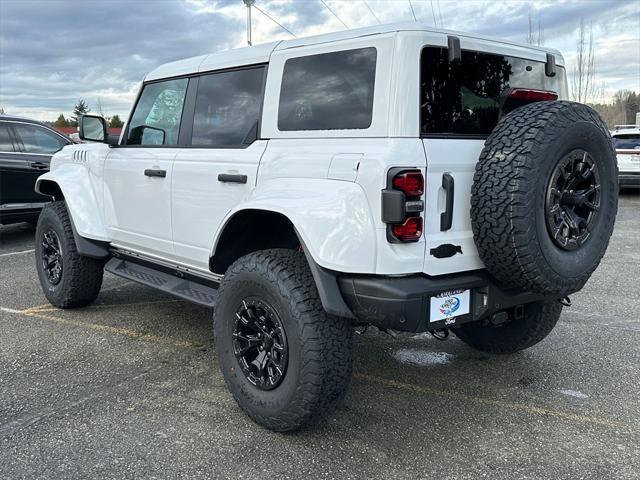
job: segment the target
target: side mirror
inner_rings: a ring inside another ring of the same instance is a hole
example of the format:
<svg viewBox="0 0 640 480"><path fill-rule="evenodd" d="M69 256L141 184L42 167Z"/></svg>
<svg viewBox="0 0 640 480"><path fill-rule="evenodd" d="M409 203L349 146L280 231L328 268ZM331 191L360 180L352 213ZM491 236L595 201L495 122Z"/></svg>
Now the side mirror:
<svg viewBox="0 0 640 480"><path fill-rule="evenodd" d="M126 144L135 145L162 145L165 143L166 133L164 129L159 128L146 125L141 125L132 129L129 135L129 140Z"/></svg>
<svg viewBox="0 0 640 480"><path fill-rule="evenodd" d="M98 142L106 142L108 138L107 126L104 117L93 115L82 115L79 120L79 139L84 140Z"/></svg>

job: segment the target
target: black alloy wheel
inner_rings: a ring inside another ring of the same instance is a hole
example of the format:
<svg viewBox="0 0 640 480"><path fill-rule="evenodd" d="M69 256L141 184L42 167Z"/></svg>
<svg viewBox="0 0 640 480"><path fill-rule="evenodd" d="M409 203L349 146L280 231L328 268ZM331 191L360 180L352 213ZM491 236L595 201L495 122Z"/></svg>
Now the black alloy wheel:
<svg viewBox="0 0 640 480"><path fill-rule="evenodd" d="M42 236L42 259L41 259L43 270L49 283L53 286L58 285L62 279L63 267L63 261L59 237L54 229L50 229Z"/></svg>
<svg viewBox="0 0 640 480"><path fill-rule="evenodd" d="M578 149L572 151L559 161L552 174L548 186L546 200L546 222L549 233L555 244L565 250L575 250L587 241L591 233L590 228L593 224L600 206L600 181L598 169L596 163L589 153L583 150Z"/></svg>
<svg viewBox="0 0 640 480"><path fill-rule="evenodd" d="M233 335L233 345L234 353L243 373L249 382L261 390L271 390L277 387L283 380L287 371L288 357L288 347L286 335L281 321L275 310L266 302L256 297L250 297L243 300L237 310Z"/></svg>

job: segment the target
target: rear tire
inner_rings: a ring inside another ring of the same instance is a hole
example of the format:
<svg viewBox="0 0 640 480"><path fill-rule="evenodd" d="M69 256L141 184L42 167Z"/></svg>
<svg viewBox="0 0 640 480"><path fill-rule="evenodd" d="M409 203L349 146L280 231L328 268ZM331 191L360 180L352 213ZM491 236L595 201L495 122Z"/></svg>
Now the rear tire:
<svg viewBox="0 0 640 480"><path fill-rule="evenodd" d="M459 339L476 350L493 354L510 354L531 347L545 338L552 331L560 316L563 306L557 301L544 302L540 301L524 305L524 316L520 319L511 320L503 324L495 326L489 323L477 322L462 325L452 330Z"/></svg>
<svg viewBox="0 0 640 480"><path fill-rule="evenodd" d="M303 254L297 251L282 249L258 251L242 257L229 267L220 287L218 300L214 312L214 339L219 364L228 387L239 406L258 424L275 431L289 431L299 429L317 421L344 397L351 379L353 329L349 320L328 315L320 302L314 281ZM269 352L274 362L266 358L264 352ZM258 370L259 365L265 365L262 370Z"/></svg>
<svg viewBox="0 0 640 480"><path fill-rule="evenodd" d="M82 256L78 253L69 216L64 202L58 201L46 204L43 208L37 223L35 238L35 246L36 268L41 285L46 298L53 305L60 308L70 308L86 306L96 299L100 291L103 279L104 265L102 261Z"/></svg>

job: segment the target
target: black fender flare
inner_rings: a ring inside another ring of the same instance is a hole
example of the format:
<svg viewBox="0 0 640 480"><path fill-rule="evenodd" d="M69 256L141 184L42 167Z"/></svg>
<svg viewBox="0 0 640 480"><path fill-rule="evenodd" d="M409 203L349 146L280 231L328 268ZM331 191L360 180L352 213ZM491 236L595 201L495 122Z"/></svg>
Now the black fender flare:
<svg viewBox="0 0 640 480"><path fill-rule="evenodd" d="M298 232L296 233L315 282L322 305L325 310L328 314L351 319L355 319L354 314L346 303L342 295L338 282L338 273L320 266L316 263Z"/></svg>

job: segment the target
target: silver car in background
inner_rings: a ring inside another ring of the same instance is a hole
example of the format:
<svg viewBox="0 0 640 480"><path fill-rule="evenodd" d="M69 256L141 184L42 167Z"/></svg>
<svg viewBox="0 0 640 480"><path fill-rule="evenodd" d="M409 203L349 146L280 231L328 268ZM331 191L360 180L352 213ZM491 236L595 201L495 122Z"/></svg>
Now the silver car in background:
<svg viewBox="0 0 640 480"><path fill-rule="evenodd" d="M619 171L619 184L620 188L640 188L640 125L618 125L611 133L616 151Z"/></svg>

